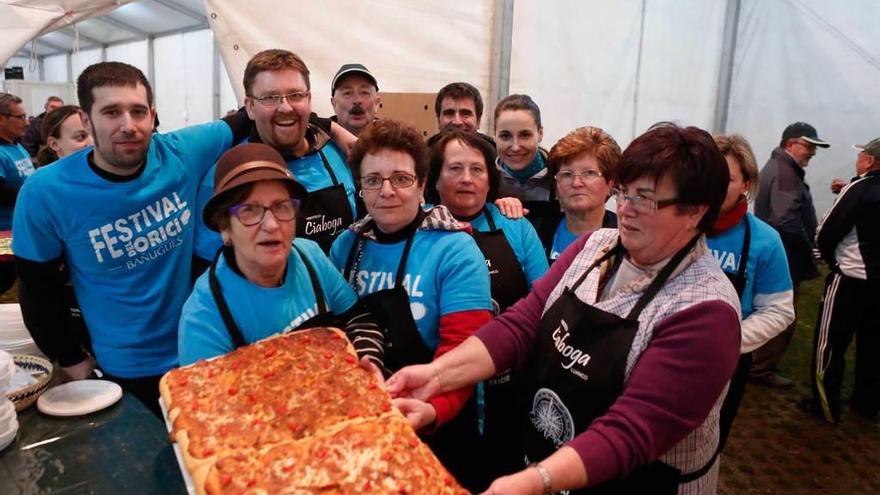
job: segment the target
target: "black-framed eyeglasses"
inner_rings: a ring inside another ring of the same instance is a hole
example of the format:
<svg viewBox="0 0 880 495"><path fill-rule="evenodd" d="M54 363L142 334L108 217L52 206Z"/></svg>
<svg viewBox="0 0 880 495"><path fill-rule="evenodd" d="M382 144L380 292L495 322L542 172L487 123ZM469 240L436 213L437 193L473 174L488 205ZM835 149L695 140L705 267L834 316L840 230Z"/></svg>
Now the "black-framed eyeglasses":
<svg viewBox="0 0 880 495"><path fill-rule="evenodd" d="M2 112L4 113L0 113L0 115L7 116L5 117L15 118L23 121L27 121L27 114L14 114L8 113Z"/></svg>
<svg viewBox="0 0 880 495"><path fill-rule="evenodd" d="M602 178L603 176L602 172L597 170L590 169L580 172L576 172L569 170L561 171L555 174L554 177L557 182L564 185L572 185L576 177L580 177L587 182L597 179Z"/></svg>
<svg viewBox="0 0 880 495"><path fill-rule="evenodd" d="M390 177L383 177L378 174L372 174L364 176L360 178L360 183L363 190L378 190L382 188L384 182L387 180L394 189L404 189L413 186L416 182L417 179L415 175L401 172L393 173Z"/></svg>
<svg viewBox="0 0 880 495"><path fill-rule="evenodd" d="M252 96L251 98L265 107L272 108L279 106L284 99L292 106L297 105L305 101L310 95L310 91L296 91L290 93L281 95L277 94L261 96L260 97Z"/></svg>
<svg viewBox="0 0 880 495"><path fill-rule="evenodd" d="M287 200L279 201L267 207L263 205L254 203L244 203L233 206L229 209L230 214L236 217L241 224L245 226L253 226L259 224L264 220L266 211L271 211L277 221L282 222L288 222L294 219L299 208L300 201L292 198Z"/></svg>
<svg viewBox="0 0 880 495"><path fill-rule="evenodd" d="M629 195L619 187L615 187L611 191L619 207L627 202L640 213L649 214L653 214L658 210L679 203L679 198L670 198L657 200L638 194Z"/></svg>

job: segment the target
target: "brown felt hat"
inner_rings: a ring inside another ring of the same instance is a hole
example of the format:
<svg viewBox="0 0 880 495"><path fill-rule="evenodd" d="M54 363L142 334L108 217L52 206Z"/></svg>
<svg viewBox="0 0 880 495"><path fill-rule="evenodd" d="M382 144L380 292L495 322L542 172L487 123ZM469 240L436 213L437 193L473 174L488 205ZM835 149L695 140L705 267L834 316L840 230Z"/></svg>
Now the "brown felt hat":
<svg viewBox="0 0 880 495"><path fill-rule="evenodd" d="M222 155L216 165L214 180L214 192L204 208L202 215L203 220L210 229L217 231L218 227L212 223L211 218L222 196L226 193L242 185L267 180L282 180L288 186L292 198L300 200L304 199L307 193L305 188L295 180L279 152L270 146L260 143L247 143L233 147Z"/></svg>

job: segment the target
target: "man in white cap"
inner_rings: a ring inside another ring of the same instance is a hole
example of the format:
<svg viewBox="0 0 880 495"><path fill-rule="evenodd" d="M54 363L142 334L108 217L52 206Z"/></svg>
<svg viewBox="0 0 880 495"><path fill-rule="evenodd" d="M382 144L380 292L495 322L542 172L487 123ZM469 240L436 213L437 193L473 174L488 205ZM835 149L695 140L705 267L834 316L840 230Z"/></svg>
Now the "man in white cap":
<svg viewBox="0 0 880 495"><path fill-rule="evenodd" d="M354 135L358 135L364 128L376 118L376 113L380 103L377 80L363 64L350 63L341 66L332 80L331 85L331 101L335 114L332 118Z"/></svg>
<svg viewBox="0 0 880 495"><path fill-rule="evenodd" d="M854 336L857 340L854 387L849 403L853 411L868 418L876 417L880 408L880 335L877 331L880 326L880 308L876 303L880 294L880 217L876 213L880 208L880 137L864 145L855 145L859 152L856 162L857 177L848 185L844 187L818 227L817 244L823 258L831 269L826 279L823 301L817 321L811 372L812 397L798 405L811 413L833 423L840 422L841 404L841 391L846 351Z"/></svg>
<svg viewBox="0 0 880 495"><path fill-rule="evenodd" d="M815 154L817 147L828 148L830 144L820 139L815 128L806 122L794 122L783 131L779 147L773 150L770 158L761 171L759 179L759 188L755 203L755 215L779 231L787 255L793 286L795 312L797 308L800 282L819 276L814 255L817 221L809 186L804 182L805 169ZM751 382L775 388L789 388L794 385L791 380L778 374L777 367L790 342L797 319L789 327L756 351L750 378Z"/></svg>

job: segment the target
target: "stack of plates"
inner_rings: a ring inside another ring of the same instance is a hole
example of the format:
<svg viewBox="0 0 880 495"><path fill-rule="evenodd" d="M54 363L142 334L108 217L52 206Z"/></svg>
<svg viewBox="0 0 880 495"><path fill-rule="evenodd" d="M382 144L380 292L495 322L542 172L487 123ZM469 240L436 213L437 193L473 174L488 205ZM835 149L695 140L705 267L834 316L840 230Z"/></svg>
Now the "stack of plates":
<svg viewBox="0 0 880 495"><path fill-rule="evenodd" d="M24 324L19 304L0 304L0 349L14 355L20 354L42 356L43 355L32 339Z"/></svg>
<svg viewBox="0 0 880 495"><path fill-rule="evenodd" d="M14 439L19 427L14 404L7 398L5 394L0 393L0 450L4 449L7 445L11 443ZM8 386L17 367L14 363L12 357L6 352L0 351L0 391L5 391Z"/></svg>

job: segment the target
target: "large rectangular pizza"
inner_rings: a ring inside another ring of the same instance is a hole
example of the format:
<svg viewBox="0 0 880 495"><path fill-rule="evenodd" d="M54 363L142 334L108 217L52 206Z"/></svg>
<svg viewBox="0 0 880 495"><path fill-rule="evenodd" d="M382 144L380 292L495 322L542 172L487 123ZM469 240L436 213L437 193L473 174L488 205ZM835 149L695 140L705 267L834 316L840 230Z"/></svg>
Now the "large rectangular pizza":
<svg viewBox="0 0 880 495"><path fill-rule="evenodd" d="M390 398L370 373L359 367L353 347L341 331L327 327L280 335L243 347L223 356L170 371L160 380L160 391L172 427L171 438L179 444L185 466L199 494L366 494L467 494L425 446L400 413L391 407Z"/></svg>

